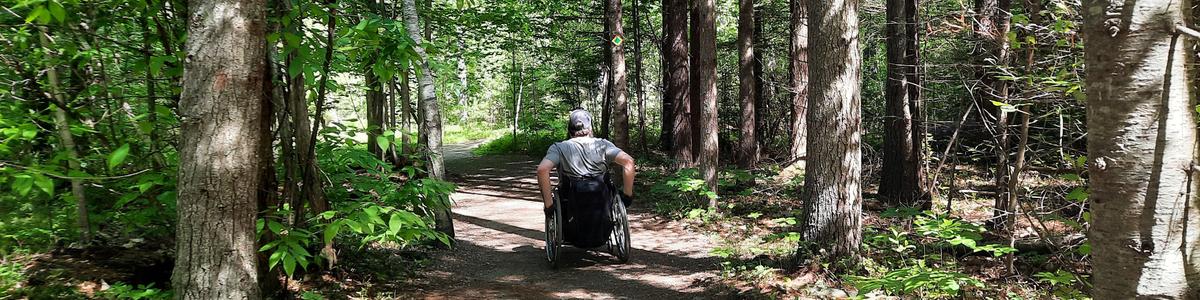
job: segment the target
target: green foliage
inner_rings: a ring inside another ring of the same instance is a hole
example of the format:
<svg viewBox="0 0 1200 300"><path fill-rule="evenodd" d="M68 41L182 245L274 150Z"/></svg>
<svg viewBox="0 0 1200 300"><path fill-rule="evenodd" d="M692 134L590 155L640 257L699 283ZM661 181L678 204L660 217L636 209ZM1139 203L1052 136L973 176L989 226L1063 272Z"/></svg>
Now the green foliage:
<svg viewBox="0 0 1200 300"><path fill-rule="evenodd" d="M26 278L24 271L24 266L15 262L5 262L0 264L0 298L7 298L10 296L15 296L16 289Z"/></svg>
<svg viewBox="0 0 1200 300"><path fill-rule="evenodd" d="M495 128L489 129L491 125L479 123L481 124L459 125L448 125L444 128L443 142L447 144L457 144L484 140L501 137L507 132L511 132L509 128Z"/></svg>
<svg viewBox="0 0 1200 300"><path fill-rule="evenodd" d="M868 275L846 275L845 279L857 287L862 295L878 290L892 296L915 296L923 298L943 298L958 297L965 287L984 288L983 282L959 271L954 257L945 257L941 249L964 247L973 252L981 252L996 257L1017 252L1014 248L996 244L984 243L982 233L986 230L981 226L928 211L924 212L911 208L899 208L886 210L880 216L901 221L911 221L911 230L899 225L892 225L883 230L869 229L864 232L865 248L877 263L865 264Z"/></svg>
<svg viewBox="0 0 1200 300"><path fill-rule="evenodd" d="M112 284L107 290L97 293L97 298L103 299L120 300L164 300L173 298L173 293L169 290L164 290L156 288L152 284L131 286L120 282Z"/></svg>
<svg viewBox="0 0 1200 300"><path fill-rule="evenodd" d="M1054 272L1040 272L1033 275L1039 282L1050 286L1052 295L1058 299L1087 300L1092 299L1079 288L1085 285L1089 288L1092 287L1087 284L1087 275L1075 274L1065 270L1057 270Z"/></svg>
<svg viewBox="0 0 1200 300"><path fill-rule="evenodd" d="M472 151L476 155L522 154L532 156L540 156L544 155L551 145L563 140L565 130L555 133L550 131L542 130L543 131L525 132L521 132L515 137L510 133L482 145Z"/></svg>
<svg viewBox="0 0 1200 300"><path fill-rule="evenodd" d="M1010 247L993 244L980 245L982 233L986 230L981 226L965 222L961 220L940 215L929 211L913 220L915 231L925 237L933 238L936 242L949 244L965 246L975 252L986 252L996 257L1011 253L1015 253L1016 249Z"/></svg>
<svg viewBox="0 0 1200 300"><path fill-rule="evenodd" d="M649 196L659 200L654 202L654 210L661 214L679 217L684 216L695 219L705 219L713 214L706 207L709 199L718 197L705 183L700 177L698 170L693 168L685 168L677 171L669 177L654 180L655 184L650 188Z"/></svg>
<svg viewBox="0 0 1200 300"><path fill-rule="evenodd" d="M433 211L451 205L449 196L457 189L453 183L427 178L426 171L417 166L404 166L397 171L392 164L376 157L351 138L340 136L339 131L347 129L340 125L325 131L326 137L342 146L322 145L318 148L318 162L332 183L343 188L326 189L326 197L332 200L333 210L321 212L313 212L302 220L292 220L292 208L285 204L281 207L268 209L268 216L258 220L259 239L265 244L258 250L269 254L269 267L273 269L281 266L287 276L293 276L298 268L306 270L310 264L321 261L320 256L314 256L310 250L314 245L331 243L340 237L357 239L360 247L373 243L392 243L404 247L420 241L434 241L448 245L450 241L446 235L435 231L432 219ZM394 138L381 138L382 143L398 143ZM421 154L413 154L407 159L419 162ZM394 174L400 174L404 178L395 179ZM390 144L382 144L383 149Z"/></svg>
<svg viewBox="0 0 1200 300"><path fill-rule="evenodd" d="M916 260L912 266L894 269L878 277L856 276L846 276L847 280L859 289L860 295L869 293L876 290L882 290L892 295L912 295L924 298L941 298L958 296L965 285L980 288L984 286L983 282L979 280L958 272L953 272L927 266L925 260Z"/></svg>

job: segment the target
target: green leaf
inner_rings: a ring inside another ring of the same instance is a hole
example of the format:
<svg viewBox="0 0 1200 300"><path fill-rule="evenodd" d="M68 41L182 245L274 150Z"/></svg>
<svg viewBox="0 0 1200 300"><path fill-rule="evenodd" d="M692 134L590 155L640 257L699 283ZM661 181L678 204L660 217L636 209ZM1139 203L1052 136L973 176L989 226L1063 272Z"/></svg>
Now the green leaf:
<svg viewBox="0 0 1200 300"><path fill-rule="evenodd" d="M1086 202L1091 194L1083 187L1075 187L1067 196L1066 194L1066 199L1071 200L1077 202Z"/></svg>
<svg viewBox="0 0 1200 300"><path fill-rule="evenodd" d="M283 229L283 225L277 222L273 221L268 221L268 226L272 233L279 234L281 233Z"/></svg>
<svg viewBox="0 0 1200 300"><path fill-rule="evenodd" d="M286 254L286 252L280 251L274 251L269 258L269 269L274 269L274 268Z"/></svg>
<svg viewBox="0 0 1200 300"><path fill-rule="evenodd" d="M130 151L130 144L124 144L119 148L112 153L110 155L108 159L108 167L110 170L119 165L125 160L128 155Z"/></svg>
<svg viewBox="0 0 1200 300"><path fill-rule="evenodd" d="M27 196L34 184L34 181L32 177L28 175L16 175L12 185L12 190L22 196Z"/></svg>
<svg viewBox="0 0 1200 300"><path fill-rule="evenodd" d="M333 222L327 226L323 232L323 241L327 244L331 242L336 236L340 231L343 222Z"/></svg>
<svg viewBox="0 0 1200 300"><path fill-rule="evenodd" d="M118 209L122 208L127 204L132 201L138 198L139 194L135 193L127 193L122 195L122 196L113 206L114 209Z"/></svg>
<svg viewBox="0 0 1200 300"><path fill-rule="evenodd" d="M38 187L50 197L54 197L54 186L55 186L54 182L51 178L44 176L40 174L36 174L33 176L34 180L34 184Z"/></svg>
<svg viewBox="0 0 1200 300"><path fill-rule="evenodd" d="M49 13L45 6L38 6L33 9L25 19L25 23L32 23L33 21L41 19L43 15L48 15Z"/></svg>
<svg viewBox="0 0 1200 300"><path fill-rule="evenodd" d="M388 137L384 135L381 135L376 138L376 142L379 148L382 149L387 149L390 147L388 147L391 142L389 141Z"/></svg>
<svg viewBox="0 0 1200 300"><path fill-rule="evenodd" d="M392 214L388 222L388 235L392 235L396 234L400 230L402 226L402 222L400 214Z"/></svg>
<svg viewBox="0 0 1200 300"><path fill-rule="evenodd" d="M66 22L66 12L64 8L60 2L56 1L49 1L49 12L52 17L60 22Z"/></svg>
<svg viewBox="0 0 1200 300"><path fill-rule="evenodd" d="M297 262L296 263L296 258L290 255L286 255L282 258L284 265L284 270L289 278L293 276Z"/></svg>

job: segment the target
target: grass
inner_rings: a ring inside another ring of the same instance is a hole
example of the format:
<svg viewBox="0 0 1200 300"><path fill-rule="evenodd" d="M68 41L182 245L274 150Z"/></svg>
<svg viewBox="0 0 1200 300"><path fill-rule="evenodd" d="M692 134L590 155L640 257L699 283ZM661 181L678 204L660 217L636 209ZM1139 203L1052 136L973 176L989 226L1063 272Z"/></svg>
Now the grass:
<svg viewBox="0 0 1200 300"><path fill-rule="evenodd" d="M447 144L452 144L469 142L474 141L492 139L500 137L511 131L511 128L492 128L492 126L487 124L471 124L469 125L447 125L444 129L443 142Z"/></svg>
<svg viewBox="0 0 1200 300"><path fill-rule="evenodd" d="M473 154L483 156L488 155L511 154L520 154L534 156L544 155L548 148L553 144L562 140L562 135L544 131L538 131L534 132L524 132L520 133L515 137L510 133L504 135L480 146L473 150Z"/></svg>

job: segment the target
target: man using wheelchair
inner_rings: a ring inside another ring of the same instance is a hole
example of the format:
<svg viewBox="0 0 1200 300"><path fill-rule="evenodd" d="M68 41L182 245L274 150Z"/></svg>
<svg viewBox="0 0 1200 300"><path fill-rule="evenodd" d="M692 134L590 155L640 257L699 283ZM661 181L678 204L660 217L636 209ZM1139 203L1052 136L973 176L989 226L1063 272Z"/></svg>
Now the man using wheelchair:
<svg viewBox="0 0 1200 300"><path fill-rule="evenodd" d="M593 137L590 113L578 108L570 112L568 124L569 139L551 145L537 169L537 176L547 220L547 256L552 265L556 264L558 248L565 243L580 248L596 248L607 244L615 255L623 262L628 260L629 244L628 220L625 209L632 201L635 166L634 159L609 141ZM609 179L609 165L621 166L622 184L620 192ZM560 184L552 188L550 172L557 167Z"/></svg>

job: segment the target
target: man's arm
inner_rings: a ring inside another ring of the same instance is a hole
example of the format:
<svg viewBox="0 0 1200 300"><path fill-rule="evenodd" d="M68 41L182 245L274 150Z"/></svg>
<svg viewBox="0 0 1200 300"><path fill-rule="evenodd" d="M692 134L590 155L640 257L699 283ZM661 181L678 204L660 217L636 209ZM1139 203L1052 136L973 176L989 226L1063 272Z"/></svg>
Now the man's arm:
<svg viewBox="0 0 1200 300"><path fill-rule="evenodd" d="M636 168L634 160L631 156L624 152L622 152L614 158L614 163L622 167L623 171L623 192L625 196L633 196L633 190L634 180L636 173Z"/></svg>
<svg viewBox="0 0 1200 300"><path fill-rule="evenodd" d="M545 208L549 208L553 205L552 194L552 187L550 177L550 173L554 168L556 164L552 161L547 159L543 159L538 166L537 171L537 178Z"/></svg>

